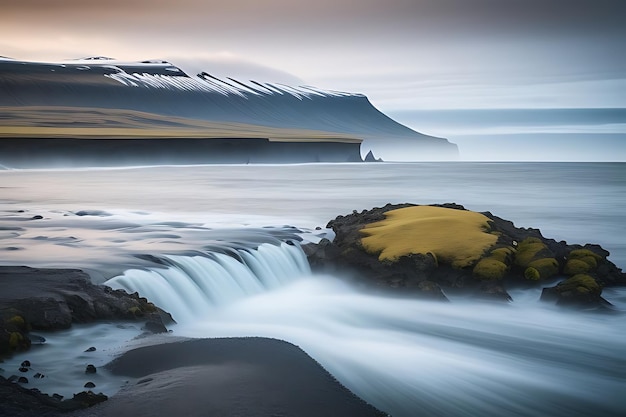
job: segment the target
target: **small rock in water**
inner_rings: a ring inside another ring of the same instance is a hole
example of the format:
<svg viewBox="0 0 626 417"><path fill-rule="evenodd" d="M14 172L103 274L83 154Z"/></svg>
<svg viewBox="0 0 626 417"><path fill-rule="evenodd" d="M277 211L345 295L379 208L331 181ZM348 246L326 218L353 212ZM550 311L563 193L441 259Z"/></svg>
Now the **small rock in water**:
<svg viewBox="0 0 626 417"><path fill-rule="evenodd" d="M94 383L90 381L86 383L85 383L84 387L87 388L94 388L96 387L95 383Z"/></svg>
<svg viewBox="0 0 626 417"><path fill-rule="evenodd" d="M55 399L61 401L64 397L61 395L57 393L53 393L52 396Z"/></svg>
<svg viewBox="0 0 626 417"><path fill-rule="evenodd" d="M38 345L46 343L46 339L43 337L38 335L32 334L30 334L29 337L31 340L31 345Z"/></svg>
<svg viewBox="0 0 626 417"><path fill-rule="evenodd" d="M41 379L45 377L46 376L38 372L34 375L34 378L39 379Z"/></svg>
<svg viewBox="0 0 626 417"><path fill-rule="evenodd" d="M17 382L19 383L28 384L29 382L29 380L25 377L22 376L18 378Z"/></svg>
<svg viewBox="0 0 626 417"><path fill-rule="evenodd" d="M96 348L92 346L93 347L90 347L83 352L92 352L96 351Z"/></svg>
<svg viewBox="0 0 626 417"><path fill-rule="evenodd" d="M96 367L92 364L88 364L85 370L85 373L89 374L93 374L97 372Z"/></svg>
<svg viewBox="0 0 626 417"><path fill-rule="evenodd" d="M21 367L30 367L31 365L31 364L29 360L25 360L21 363Z"/></svg>
<svg viewBox="0 0 626 417"><path fill-rule="evenodd" d="M39 215L36 215L31 218L33 220L38 220L43 219L43 216Z"/></svg>
<svg viewBox="0 0 626 417"><path fill-rule="evenodd" d="M96 394L90 391L84 391L73 395L73 399L82 403L89 407L99 403L107 400L109 398L102 393Z"/></svg>
<svg viewBox="0 0 626 417"><path fill-rule="evenodd" d="M28 368L22 366L22 367L19 368L19 371L24 373L28 372Z"/></svg>

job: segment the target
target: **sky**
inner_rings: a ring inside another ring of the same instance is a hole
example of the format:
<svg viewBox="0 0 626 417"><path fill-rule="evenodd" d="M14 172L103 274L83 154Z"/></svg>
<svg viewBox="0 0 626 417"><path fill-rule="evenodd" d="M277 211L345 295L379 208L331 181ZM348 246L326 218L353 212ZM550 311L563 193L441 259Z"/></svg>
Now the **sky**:
<svg viewBox="0 0 626 417"><path fill-rule="evenodd" d="M192 72L201 70L218 75L231 75L268 81L314 85L318 87L366 94L375 106L385 111L420 109L510 108L626 107L626 0L321 0L311 1L279 0L166 0L19 0L0 0L0 55L24 60L51 61L97 55L126 60L166 59Z"/></svg>

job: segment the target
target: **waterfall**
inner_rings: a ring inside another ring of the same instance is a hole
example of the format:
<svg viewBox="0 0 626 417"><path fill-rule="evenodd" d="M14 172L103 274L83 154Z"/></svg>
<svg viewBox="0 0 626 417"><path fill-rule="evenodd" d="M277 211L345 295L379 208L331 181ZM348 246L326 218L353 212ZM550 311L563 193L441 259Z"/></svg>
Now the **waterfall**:
<svg viewBox="0 0 626 417"><path fill-rule="evenodd" d="M263 243L255 249L246 248L234 249L230 255L214 252L203 255L188 256L174 255L163 255L158 257L164 265L156 266L146 269L128 269L121 275L108 280L104 284L116 289L123 289L130 293L136 292L171 314L177 322L182 323L205 315L213 308L230 304L240 299L283 286L311 272L306 257L299 246L282 243L278 245Z"/></svg>

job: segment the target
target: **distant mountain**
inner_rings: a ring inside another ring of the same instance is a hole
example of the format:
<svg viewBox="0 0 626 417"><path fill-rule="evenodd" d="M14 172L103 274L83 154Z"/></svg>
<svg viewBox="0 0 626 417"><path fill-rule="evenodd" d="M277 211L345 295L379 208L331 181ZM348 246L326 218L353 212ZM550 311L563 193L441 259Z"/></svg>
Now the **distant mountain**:
<svg viewBox="0 0 626 417"><path fill-rule="evenodd" d="M167 61L120 62L106 57L89 57L62 63L43 63L8 60L0 60L0 138L124 138L212 138L265 139L271 142L318 142L361 143L362 156L370 150L387 161L385 149L400 147L413 152L413 159L454 159L457 155L457 147L446 140L420 134L394 121L376 109L364 95L324 90L308 86L289 86L284 84L216 77L206 71L192 76Z"/></svg>

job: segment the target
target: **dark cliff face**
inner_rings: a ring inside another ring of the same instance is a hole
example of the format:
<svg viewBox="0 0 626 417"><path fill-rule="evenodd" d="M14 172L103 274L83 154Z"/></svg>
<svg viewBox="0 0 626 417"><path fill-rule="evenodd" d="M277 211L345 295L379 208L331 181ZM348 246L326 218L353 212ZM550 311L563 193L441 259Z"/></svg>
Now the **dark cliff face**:
<svg viewBox="0 0 626 417"><path fill-rule="evenodd" d="M70 139L48 138L34 139L30 138L10 139L0 139L0 165L12 168L88 167L101 166L127 166L225 163L229 164L343 162L361 162L359 143L324 142L272 142L266 139L188 139L184 138L140 139Z"/></svg>
<svg viewBox="0 0 626 417"><path fill-rule="evenodd" d="M311 87L292 87L276 84L249 81L245 83L230 79L218 79L205 73L198 75L187 74L170 64L109 64L105 62L54 64L0 61L0 107L62 107L119 109L214 122L243 123L277 128L313 130L352 136L362 140L382 143L399 141L416 146L423 146L424 156L429 152L436 152L454 159L458 152L456 146L443 139L420 134L394 121L379 111L362 95L319 90ZM3 117L0 126L10 126L13 121Z"/></svg>

